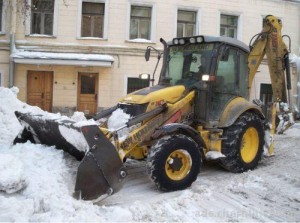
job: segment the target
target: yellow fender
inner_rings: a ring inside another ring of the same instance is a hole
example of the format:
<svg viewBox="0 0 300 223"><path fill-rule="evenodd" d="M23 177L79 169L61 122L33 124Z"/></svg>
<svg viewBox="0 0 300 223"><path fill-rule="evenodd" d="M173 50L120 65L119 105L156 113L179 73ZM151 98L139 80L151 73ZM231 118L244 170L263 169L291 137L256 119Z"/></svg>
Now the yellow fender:
<svg viewBox="0 0 300 223"><path fill-rule="evenodd" d="M237 97L230 101L226 106L226 107L221 115L218 127L221 128L228 127L232 125L237 119L239 116L245 112L250 110L254 112L260 116L261 118L265 119L265 117L260 107L253 103L252 103L245 99L241 97Z"/></svg>

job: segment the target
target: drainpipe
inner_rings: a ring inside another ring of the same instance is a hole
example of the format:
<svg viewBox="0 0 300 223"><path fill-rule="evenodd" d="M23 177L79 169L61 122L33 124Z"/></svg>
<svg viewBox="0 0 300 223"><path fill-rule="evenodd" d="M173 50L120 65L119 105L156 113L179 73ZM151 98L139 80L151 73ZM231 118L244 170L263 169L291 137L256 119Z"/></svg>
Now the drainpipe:
<svg viewBox="0 0 300 223"><path fill-rule="evenodd" d="M10 53L9 70L9 86L10 88L14 86L14 62L13 55L15 48L15 44L14 35L12 32L10 35Z"/></svg>
<svg viewBox="0 0 300 223"><path fill-rule="evenodd" d="M300 57L297 57L296 61L297 77L297 106L299 112L300 110Z"/></svg>
<svg viewBox="0 0 300 223"><path fill-rule="evenodd" d="M17 7L19 7L18 2L15 0L11 0L10 3L10 8L7 9L7 11L10 11L11 34L10 35L10 52L9 71L9 87L13 87L14 85L14 65L13 54L15 51L15 37L16 27L16 23Z"/></svg>

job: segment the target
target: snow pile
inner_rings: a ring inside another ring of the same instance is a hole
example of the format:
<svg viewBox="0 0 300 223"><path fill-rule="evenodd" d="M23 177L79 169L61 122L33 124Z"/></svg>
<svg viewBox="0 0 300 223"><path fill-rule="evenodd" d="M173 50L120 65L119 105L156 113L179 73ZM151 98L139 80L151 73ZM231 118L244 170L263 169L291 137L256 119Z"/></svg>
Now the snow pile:
<svg viewBox="0 0 300 223"><path fill-rule="evenodd" d="M1 221L38 221L54 221L58 222L65 221L92 221L101 220L99 210L89 202L84 202L73 199L72 194L74 187L74 176L71 171L76 170L79 163L75 161L72 157L68 157L71 166L67 166L63 152L52 147L46 147L42 145L36 145L28 142L24 144L18 144L10 148L1 147L0 153L12 156L17 160L19 160L19 164L23 166L23 174L28 180L26 188L10 196L5 196L0 193L0 217ZM6 176L16 170L16 166L7 166L7 169L2 170Z"/></svg>
<svg viewBox="0 0 300 223"><path fill-rule="evenodd" d="M71 117L71 119L75 121L76 122L83 121L87 121L87 120L83 112L79 112L78 111L74 112L74 113Z"/></svg>
<svg viewBox="0 0 300 223"><path fill-rule="evenodd" d="M129 120L130 119L130 115L125 113L122 109L118 108L119 109L115 110L109 118L107 122L108 128L110 131L114 131L122 127L126 126L126 124ZM122 141L129 135L130 131L130 129L128 128L124 128L120 130L119 129L118 134L119 140Z"/></svg>
<svg viewBox="0 0 300 223"><path fill-rule="evenodd" d="M21 161L9 154L0 154L0 161L1 159L0 166L0 191L4 191L7 193L12 193L16 192L20 190L26 186L26 180L23 169L23 165Z"/></svg>
<svg viewBox="0 0 300 223"><path fill-rule="evenodd" d="M20 131L22 129L15 115L14 116L14 111L19 110L17 111L27 112L31 111L37 113L41 113L42 111L40 108L36 107L30 106L22 102L17 99L18 88L15 87L11 89L0 87L0 127L1 131L0 138L0 145L3 144L9 144L11 145L15 137Z"/></svg>

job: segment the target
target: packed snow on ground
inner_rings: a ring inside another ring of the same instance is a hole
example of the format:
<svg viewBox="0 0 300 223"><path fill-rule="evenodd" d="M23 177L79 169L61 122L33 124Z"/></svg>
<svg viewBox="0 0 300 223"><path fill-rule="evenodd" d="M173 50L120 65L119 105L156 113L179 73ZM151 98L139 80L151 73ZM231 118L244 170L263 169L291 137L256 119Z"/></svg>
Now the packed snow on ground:
<svg viewBox="0 0 300 223"><path fill-rule="evenodd" d="M229 173L221 168L214 162L205 162L195 183L187 190L165 193L158 191L146 174L146 163L130 160L126 165L128 173L123 189L106 199L94 204L89 201L76 200L72 196L76 179L76 171L79 164L73 157L56 148L27 142L23 144L12 145L13 140L21 128L14 114L14 110L31 111L40 109L24 104L16 98L17 89L0 88L0 178L0 221L20 221L24 222L35 221L61 222L62 221L75 222L97 221L97 222L140 221L180 222L184 221L195 222L203 221L207 222L222 221L238 222L245 221L300 221L300 136L300 123L296 124L282 135L275 135L275 156L263 158L257 169L240 174Z"/></svg>

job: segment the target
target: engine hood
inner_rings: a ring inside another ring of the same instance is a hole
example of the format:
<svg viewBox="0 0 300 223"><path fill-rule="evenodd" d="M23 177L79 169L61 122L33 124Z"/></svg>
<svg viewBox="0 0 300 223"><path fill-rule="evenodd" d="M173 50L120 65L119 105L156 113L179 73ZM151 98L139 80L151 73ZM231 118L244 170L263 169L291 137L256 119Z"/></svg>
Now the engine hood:
<svg viewBox="0 0 300 223"><path fill-rule="evenodd" d="M172 86L168 86L156 85L157 86L149 87L145 88L134 92L130 94L129 94L120 100L120 104L121 103L142 104L154 102L158 102L160 103L165 102L170 103L174 103L180 99L186 89L183 85Z"/></svg>

